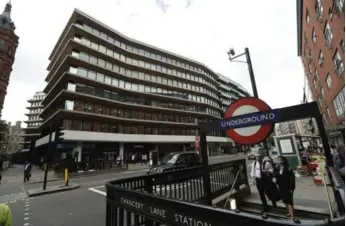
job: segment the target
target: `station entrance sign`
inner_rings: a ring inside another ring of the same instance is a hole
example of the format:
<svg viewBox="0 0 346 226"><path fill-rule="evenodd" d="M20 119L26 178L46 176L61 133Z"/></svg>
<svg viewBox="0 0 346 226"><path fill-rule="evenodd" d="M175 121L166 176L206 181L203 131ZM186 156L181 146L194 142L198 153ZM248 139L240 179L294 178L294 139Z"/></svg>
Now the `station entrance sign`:
<svg viewBox="0 0 346 226"><path fill-rule="evenodd" d="M230 138L236 143L249 145L258 143L264 140L272 133L274 129L275 123L280 121L280 109L273 110L263 101L257 98L251 97L245 97L237 100L231 104L229 106L226 110L224 116L224 120L221 120L220 124L221 130L226 130L226 135Z"/></svg>

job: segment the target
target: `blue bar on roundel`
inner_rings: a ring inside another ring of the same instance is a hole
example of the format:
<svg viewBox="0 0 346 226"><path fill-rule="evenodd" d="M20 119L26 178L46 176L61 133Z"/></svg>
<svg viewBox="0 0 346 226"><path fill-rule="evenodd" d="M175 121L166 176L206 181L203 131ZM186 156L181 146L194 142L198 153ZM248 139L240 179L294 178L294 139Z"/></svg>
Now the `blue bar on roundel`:
<svg viewBox="0 0 346 226"><path fill-rule="evenodd" d="M274 109L274 110L263 112L256 112L237 116L225 119L220 121L220 126L221 130L226 130L231 129L248 127L260 125L270 124L275 123L280 121L280 110L278 109Z"/></svg>

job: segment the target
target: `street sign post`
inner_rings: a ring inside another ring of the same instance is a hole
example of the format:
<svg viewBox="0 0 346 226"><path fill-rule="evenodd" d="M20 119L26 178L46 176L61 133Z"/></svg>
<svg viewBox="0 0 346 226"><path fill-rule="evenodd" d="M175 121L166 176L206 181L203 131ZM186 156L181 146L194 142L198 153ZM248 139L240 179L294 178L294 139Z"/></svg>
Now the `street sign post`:
<svg viewBox="0 0 346 226"><path fill-rule="evenodd" d="M224 117L225 119L220 121L220 130L226 130L226 135L234 141L235 143L249 145L258 143L266 139L273 131L275 123L280 121L280 111L277 109L273 110L263 101L257 98L251 97L245 97L237 100L230 105L225 112Z"/></svg>

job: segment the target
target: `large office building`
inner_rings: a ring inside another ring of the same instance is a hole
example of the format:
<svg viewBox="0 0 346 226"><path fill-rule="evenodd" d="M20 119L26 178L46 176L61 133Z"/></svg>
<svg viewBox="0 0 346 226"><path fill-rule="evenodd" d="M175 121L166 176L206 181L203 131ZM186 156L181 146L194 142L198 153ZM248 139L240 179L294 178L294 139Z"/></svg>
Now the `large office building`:
<svg viewBox="0 0 346 226"><path fill-rule="evenodd" d="M330 133L339 130L344 132L345 108L345 66L344 62L345 52L345 0L330 0L326 1L318 0L297 0L298 55L301 56L305 70L305 74L312 94L312 99L318 102L327 129Z"/></svg>
<svg viewBox="0 0 346 226"><path fill-rule="evenodd" d="M223 113L221 108L219 75L211 70L207 66L195 61L140 42L125 36L93 18L78 10L74 11L53 50L49 58L48 73L46 80L47 84L43 91L47 95L42 102L44 108L40 116L44 119L41 127L42 137L36 141L36 148L45 150L48 142L50 127L53 132L52 140L56 145L55 157L64 156L66 152L71 152L76 161L92 161L96 159L111 160L118 156L127 160L134 161L141 156L152 151L157 151L161 154L169 152L193 149L196 144L197 128L198 123L221 118ZM220 149L221 144L230 143L230 140L219 133L214 132L208 134L209 151L214 152ZM248 95L246 91L238 85L234 85L235 92L228 95L239 92L243 95ZM59 127L64 127L61 141L55 134ZM232 82L223 77L226 89Z"/></svg>
<svg viewBox="0 0 346 226"><path fill-rule="evenodd" d="M219 83L220 96L219 98L221 102L220 107L222 111L223 113L231 103L235 100L242 97L247 97L251 95L246 91L244 87L232 80L220 74L218 74L218 76L217 80Z"/></svg>
<svg viewBox="0 0 346 226"><path fill-rule="evenodd" d="M33 97L28 100L29 106L27 106L28 111L25 115L28 117L26 121L23 122L27 124L28 125L24 129L25 133L23 135L24 139L23 144L23 151L28 151L30 148L32 140L33 141L35 141L40 138L40 133L39 128L42 124L42 120L39 116L39 115L42 111L43 110L42 101L45 97L45 94L40 91L35 93Z"/></svg>

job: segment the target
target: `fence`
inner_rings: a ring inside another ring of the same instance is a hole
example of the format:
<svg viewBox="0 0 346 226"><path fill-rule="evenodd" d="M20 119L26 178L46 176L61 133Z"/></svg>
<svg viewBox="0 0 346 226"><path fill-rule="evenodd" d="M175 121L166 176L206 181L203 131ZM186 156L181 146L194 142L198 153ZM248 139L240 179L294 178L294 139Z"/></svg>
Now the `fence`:
<svg viewBox="0 0 346 226"><path fill-rule="evenodd" d="M106 216L106 226L132 226L173 225L196 226L211 226L246 225L294 225L293 221L271 218L266 218L248 213L243 212L226 210L204 204L207 198L204 190L203 181L204 167L198 167L177 171L167 172L156 174L118 180L106 184L107 197ZM239 194L242 190L240 186L245 184L245 190L248 186L245 160L238 160L229 162L217 164L209 166L208 170L210 175L212 198L215 198L224 193L230 190L239 169L240 173L235 187ZM344 225L344 215L334 220L327 221L317 220L310 220L306 221L302 220L301 225ZM345 191L339 186L335 191L342 194ZM344 205L341 199L340 203Z"/></svg>

